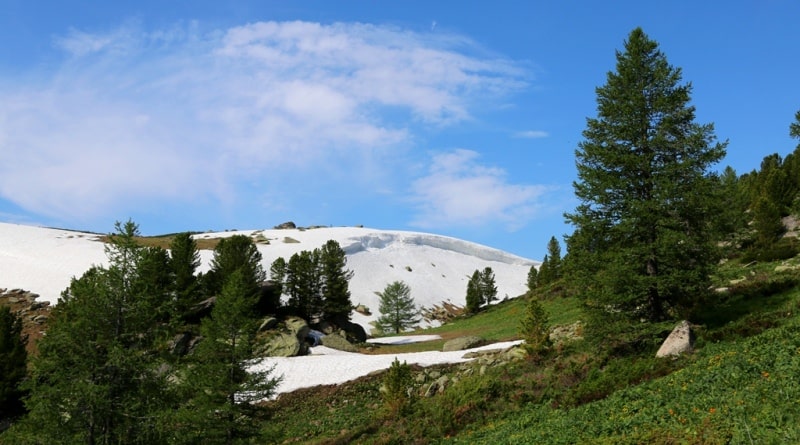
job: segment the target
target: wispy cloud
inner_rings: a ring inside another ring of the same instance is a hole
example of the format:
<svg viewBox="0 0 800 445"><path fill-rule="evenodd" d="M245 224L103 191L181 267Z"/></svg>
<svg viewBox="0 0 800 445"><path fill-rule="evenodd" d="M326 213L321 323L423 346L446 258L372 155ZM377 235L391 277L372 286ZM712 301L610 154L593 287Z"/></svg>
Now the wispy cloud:
<svg viewBox="0 0 800 445"><path fill-rule="evenodd" d="M414 226L427 229L445 227L474 227L499 222L509 230L519 229L534 218L540 208L538 201L548 190L547 186L514 184L508 182L506 172L502 169L479 164L479 154L471 150L459 149L451 152L439 154L433 157L427 175L416 180L412 185L413 199L417 207L418 213L412 222Z"/></svg>
<svg viewBox="0 0 800 445"><path fill-rule="evenodd" d="M549 137L549 133L545 131L537 130L530 130L526 131L516 132L513 136L517 138L532 139L536 139L545 138Z"/></svg>
<svg viewBox="0 0 800 445"><path fill-rule="evenodd" d="M420 126L437 128L472 119L471 110L483 101L524 87L527 74L511 61L482 53L475 44L459 35L415 33L392 27L341 23L330 25L305 22L265 22L227 29L204 31L195 23L159 30L145 30L134 22L103 34L72 30L54 43L66 53L60 65L24 78L0 79L0 196L38 214L78 220L112 214L136 204L151 205L155 201L210 199L220 202L240 199L239 183L247 182L249 192L262 196L278 192L276 178L292 174L294 181L306 176L309 184L334 165L343 172L365 162L380 163L382 153L411 145ZM483 179L493 179L496 188L499 175L490 174Z"/></svg>

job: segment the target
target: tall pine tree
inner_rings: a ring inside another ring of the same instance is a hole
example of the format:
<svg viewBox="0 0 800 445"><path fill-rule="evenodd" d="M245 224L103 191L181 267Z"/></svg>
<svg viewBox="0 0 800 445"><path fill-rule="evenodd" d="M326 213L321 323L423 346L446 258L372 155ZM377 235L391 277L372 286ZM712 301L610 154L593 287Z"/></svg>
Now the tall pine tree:
<svg viewBox="0 0 800 445"><path fill-rule="evenodd" d="M335 240L330 240L320 249L319 258L319 271L322 287L321 291L323 312L322 317L327 320L336 321L349 321L353 306L350 299L349 282L353 272L346 270L346 253Z"/></svg>
<svg viewBox="0 0 800 445"><path fill-rule="evenodd" d="M606 85L597 88L598 116L589 118L576 152L578 175L574 188L580 203L574 212L564 215L576 229L567 241L576 280L588 304L607 316L615 313L658 321L683 314L709 288L709 275L717 260L717 250L711 232L713 182L706 170L725 155L725 144L716 143L712 124L702 125L695 123L695 108L690 105L691 84L681 84L681 70L670 65L656 43L639 28L630 33L622 51L616 54L616 72L608 72Z"/></svg>

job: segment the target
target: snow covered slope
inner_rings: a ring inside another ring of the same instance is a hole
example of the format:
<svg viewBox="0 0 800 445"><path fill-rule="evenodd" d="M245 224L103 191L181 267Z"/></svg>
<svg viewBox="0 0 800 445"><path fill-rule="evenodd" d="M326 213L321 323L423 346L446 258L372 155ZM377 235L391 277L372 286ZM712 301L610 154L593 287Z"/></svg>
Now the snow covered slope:
<svg viewBox="0 0 800 445"><path fill-rule="evenodd" d="M445 301L464 306L467 281L475 269L493 268L500 298L517 296L525 292L528 269L536 262L481 245L453 238L422 233L380 230L352 227L331 228L233 231L201 234L195 238L215 238L244 234L269 243L259 243L258 247L263 256L264 269L268 271L271 264L278 256L287 259L294 253L319 247L330 239L336 240L347 253L347 267L354 272L350 285L352 303L366 305L372 312L371 317L353 313L353 321L366 326L378 316L379 297L374 293L381 291L392 281L401 280L408 284L418 306L428 307ZM103 247L94 234L0 223L0 288L20 288L40 294L41 299L55 303L73 276L79 276L91 266L107 263ZM208 270L212 251L201 251L202 270Z"/></svg>

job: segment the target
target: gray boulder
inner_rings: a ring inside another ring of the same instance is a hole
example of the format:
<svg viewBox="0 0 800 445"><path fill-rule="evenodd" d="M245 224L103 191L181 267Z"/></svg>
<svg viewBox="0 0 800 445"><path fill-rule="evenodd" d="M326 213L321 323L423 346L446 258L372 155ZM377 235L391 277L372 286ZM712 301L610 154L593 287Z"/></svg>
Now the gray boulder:
<svg viewBox="0 0 800 445"><path fill-rule="evenodd" d="M298 340L303 341L308 335L310 331L310 328L307 322L301 318L297 317L288 317L285 321L286 328L298 338Z"/></svg>
<svg viewBox="0 0 800 445"><path fill-rule="evenodd" d="M348 352L358 352L358 348L353 345L345 338L337 334L330 334L321 338L321 343L322 345L330 348Z"/></svg>
<svg viewBox="0 0 800 445"><path fill-rule="evenodd" d="M468 349L479 346L484 341L480 337L472 336L466 336L453 339L446 342L443 347L443 352L454 351L458 351Z"/></svg>
<svg viewBox="0 0 800 445"><path fill-rule="evenodd" d="M301 341L292 333L285 333L278 333L267 342L263 350L264 354L275 357L292 357L301 355L302 347Z"/></svg>
<svg viewBox="0 0 800 445"><path fill-rule="evenodd" d="M675 327L656 353L656 357L676 357L693 350L694 339L694 335L691 328L691 325L688 321L684 320Z"/></svg>

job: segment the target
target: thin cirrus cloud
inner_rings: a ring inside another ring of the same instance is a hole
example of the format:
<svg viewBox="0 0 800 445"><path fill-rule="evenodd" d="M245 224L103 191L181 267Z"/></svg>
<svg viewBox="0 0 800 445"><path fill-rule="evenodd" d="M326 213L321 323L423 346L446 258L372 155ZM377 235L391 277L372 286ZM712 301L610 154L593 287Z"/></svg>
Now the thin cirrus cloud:
<svg viewBox="0 0 800 445"><path fill-rule="evenodd" d="M538 139L545 138L549 137L549 133L545 131L539 130L530 130L524 131L519 132L514 135L516 138L531 139Z"/></svg>
<svg viewBox="0 0 800 445"><path fill-rule="evenodd" d="M459 35L417 33L392 27L349 23L263 22L227 29L202 31L197 23L150 31L131 23L102 34L73 30L53 43L64 53L59 63L26 75L0 80L0 196L33 213L75 221L118 214L121 206L209 198L220 203L236 199L240 182L290 172L314 178L316 168L340 165L342 170L367 158L379 166L382 154L398 147L413 150L415 132L424 127L436 129L472 119L471 111L484 101L524 88L528 74L514 62L484 53L476 44ZM464 162L436 158L430 175L414 184L437 183L439 194L417 195L432 200L422 210L445 204L450 214L481 219L481 212L464 212L444 188L444 179L478 166L465 152L456 153ZM497 172L489 169L476 174L456 177L465 185L487 184L497 193L510 191ZM523 186L513 193L517 202L535 194ZM267 180L262 189L251 191L265 197L275 191ZM500 214L509 217L509 201Z"/></svg>
<svg viewBox="0 0 800 445"><path fill-rule="evenodd" d="M505 170L495 167L486 167L478 162L480 154L471 150L460 149L435 155L427 175L416 180L412 185L412 201L417 205L418 215L411 223L415 226L428 229L438 227L476 227L495 222L499 222L512 231L520 228L532 219L541 208L539 201L550 188L540 185L524 185L509 183Z"/></svg>

